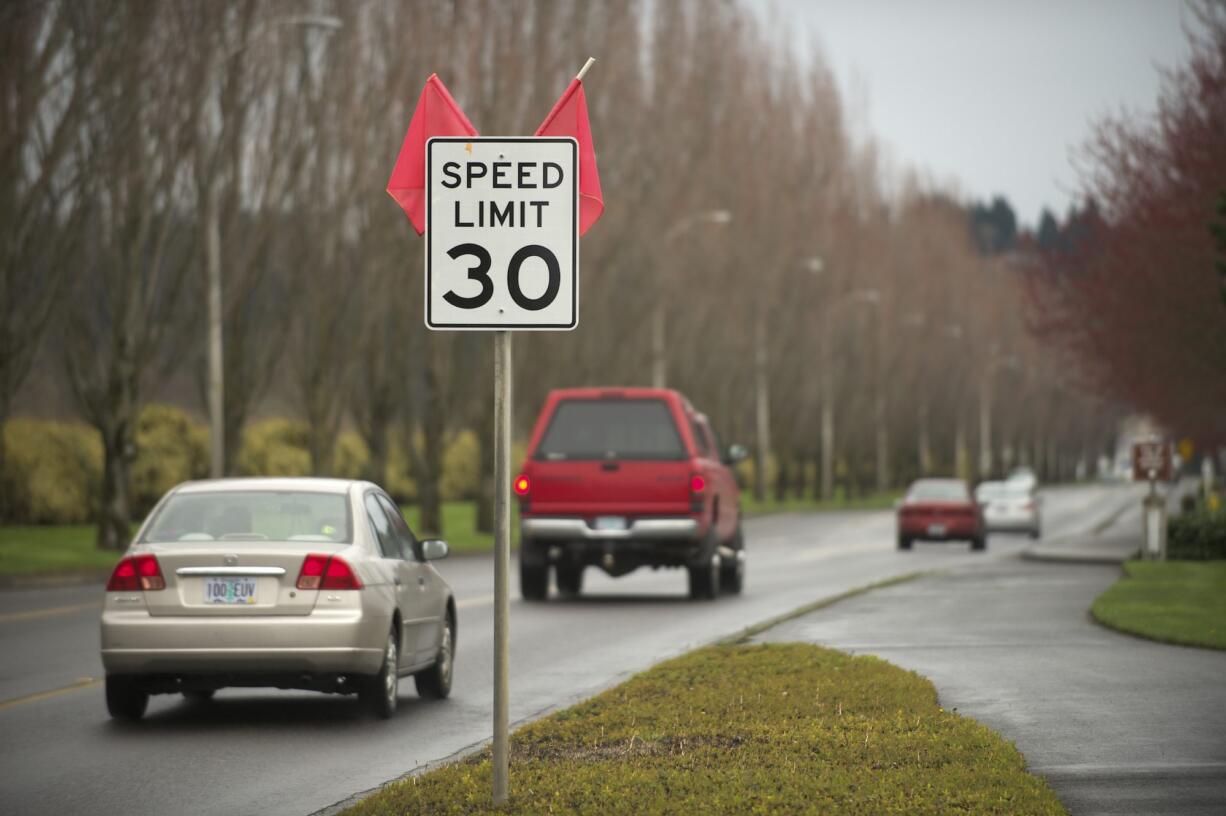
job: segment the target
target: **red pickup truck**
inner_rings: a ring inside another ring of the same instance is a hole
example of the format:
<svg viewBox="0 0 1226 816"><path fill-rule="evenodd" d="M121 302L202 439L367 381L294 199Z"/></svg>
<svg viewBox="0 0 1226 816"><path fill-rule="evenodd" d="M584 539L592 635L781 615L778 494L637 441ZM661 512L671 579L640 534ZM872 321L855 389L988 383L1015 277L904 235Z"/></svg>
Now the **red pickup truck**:
<svg viewBox="0 0 1226 816"><path fill-rule="evenodd" d="M741 528L739 491L730 466L746 455L743 448L734 445L723 456L708 421L681 394L671 389L635 388L582 388L551 391L535 424L523 469L512 483L520 504L520 589L525 600L544 600L548 594L551 567L560 593L573 596L581 591L584 568L596 565L615 578L643 566L687 568L690 598L711 599L722 590L738 594L744 585L745 543Z"/></svg>

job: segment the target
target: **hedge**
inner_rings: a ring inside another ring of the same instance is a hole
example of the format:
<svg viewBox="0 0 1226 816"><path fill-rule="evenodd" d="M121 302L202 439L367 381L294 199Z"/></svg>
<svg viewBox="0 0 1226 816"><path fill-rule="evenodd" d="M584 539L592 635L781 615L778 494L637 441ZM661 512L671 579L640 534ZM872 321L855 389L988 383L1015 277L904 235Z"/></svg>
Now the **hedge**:
<svg viewBox="0 0 1226 816"><path fill-rule="evenodd" d="M95 519L101 491L103 452L97 430L82 422L19 418L8 421L3 428L7 454L2 478L9 502L8 524L82 524ZM149 511L160 496L179 482L208 477L208 428L174 405L150 404L141 411L136 429L136 453L132 468L133 513L137 519ZM240 475L310 476L306 423L296 420L273 418L250 423L245 429L237 466ZM478 495L479 441L470 430L451 435L444 449L441 494L445 501L471 499ZM387 473L380 483L401 503L415 502L417 491L404 450L404 436L392 434ZM343 478L362 478L367 475L368 451L359 434L347 430L338 436L331 475ZM516 446L516 454L522 457L522 447Z"/></svg>
<svg viewBox="0 0 1226 816"><path fill-rule="evenodd" d="M1203 509L1172 518L1168 524L1167 557L1173 560L1206 561L1226 559L1226 510L1215 511Z"/></svg>

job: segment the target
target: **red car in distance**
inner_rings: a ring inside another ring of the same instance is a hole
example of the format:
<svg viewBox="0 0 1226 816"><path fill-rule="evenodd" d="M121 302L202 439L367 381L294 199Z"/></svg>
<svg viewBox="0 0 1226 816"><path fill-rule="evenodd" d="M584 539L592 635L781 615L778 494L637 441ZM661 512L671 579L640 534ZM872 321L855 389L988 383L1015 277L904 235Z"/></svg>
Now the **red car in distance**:
<svg viewBox="0 0 1226 816"><path fill-rule="evenodd" d="M581 592L584 569L596 566L615 578L641 567L678 567L686 569L691 599L712 599L721 591L740 593L745 576L745 544L741 529L739 490L730 466L745 455L744 449L735 445L722 455L709 423L680 393L670 389L638 388L583 388L550 392L534 427L523 468L512 484L520 503L520 582L523 599L537 601L547 598L551 569L561 595L574 596Z"/></svg>
<svg viewBox="0 0 1226 816"><path fill-rule="evenodd" d="M964 480L950 478L917 479L909 488L904 498L898 505L898 550L910 550L915 540L968 540L972 550L986 550L986 530L981 510Z"/></svg>

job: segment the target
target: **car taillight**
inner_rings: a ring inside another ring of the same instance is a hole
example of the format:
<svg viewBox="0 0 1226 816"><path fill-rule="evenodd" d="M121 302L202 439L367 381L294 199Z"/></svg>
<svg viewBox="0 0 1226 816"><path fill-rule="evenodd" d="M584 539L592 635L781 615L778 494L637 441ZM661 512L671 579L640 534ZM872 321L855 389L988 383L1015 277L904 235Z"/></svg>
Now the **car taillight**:
<svg viewBox="0 0 1226 816"><path fill-rule="evenodd" d="M339 557L320 554L308 554L304 560L296 585L298 589L309 590L340 590L361 589L363 586L360 580L345 561Z"/></svg>
<svg viewBox="0 0 1226 816"><path fill-rule="evenodd" d="M530 479L525 474L521 474L514 479L513 486L514 492L519 496L524 497L529 494L531 487Z"/></svg>
<svg viewBox="0 0 1226 816"><path fill-rule="evenodd" d="M106 591L155 591L165 589L166 584L158 562L155 556L147 554L123 558L115 567L106 587Z"/></svg>

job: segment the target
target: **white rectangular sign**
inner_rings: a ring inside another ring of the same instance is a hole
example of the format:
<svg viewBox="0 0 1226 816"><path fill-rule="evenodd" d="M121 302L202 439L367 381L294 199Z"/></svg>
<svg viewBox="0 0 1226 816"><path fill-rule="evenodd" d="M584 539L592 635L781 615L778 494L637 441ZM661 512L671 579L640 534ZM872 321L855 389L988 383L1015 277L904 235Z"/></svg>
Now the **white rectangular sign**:
<svg viewBox="0 0 1226 816"><path fill-rule="evenodd" d="M445 137L427 141L427 182L425 288L426 325L433 330L568 330L576 327L578 312L578 150L574 138L522 137Z"/></svg>

